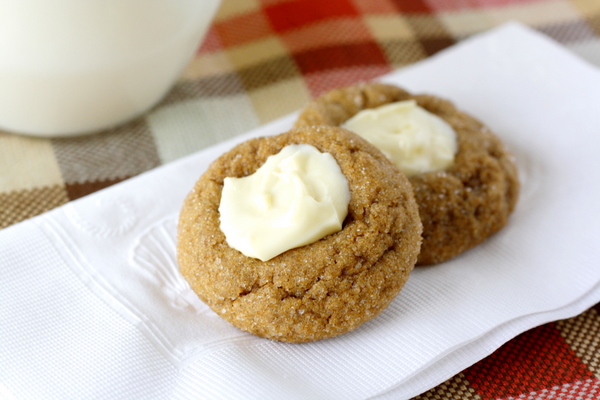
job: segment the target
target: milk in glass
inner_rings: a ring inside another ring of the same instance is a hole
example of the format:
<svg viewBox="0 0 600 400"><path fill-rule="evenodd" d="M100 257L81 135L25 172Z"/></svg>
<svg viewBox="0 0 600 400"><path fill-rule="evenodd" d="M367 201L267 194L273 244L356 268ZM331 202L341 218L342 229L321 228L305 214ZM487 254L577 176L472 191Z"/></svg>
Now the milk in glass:
<svg viewBox="0 0 600 400"><path fill-rule="evenodd" d="M0 0L0 130L43 136L65 136L93 132L120 124L144 112L161 99L171 87L194 54L216 11L220 0Z"/></svg>

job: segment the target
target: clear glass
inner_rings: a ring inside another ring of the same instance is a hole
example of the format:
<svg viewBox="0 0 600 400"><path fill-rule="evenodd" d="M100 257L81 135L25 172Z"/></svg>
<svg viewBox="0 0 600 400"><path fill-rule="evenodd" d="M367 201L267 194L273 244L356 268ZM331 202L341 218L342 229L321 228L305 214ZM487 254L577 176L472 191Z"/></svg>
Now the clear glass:
<svg viewBox="0 0 600 400"><path fill-rule="evenodd" d="M94 132L120 124L141 114L159 101L172 86L195 53L218 7L220 0L0 0L0 130L39 136L68 136Z"/></svg>

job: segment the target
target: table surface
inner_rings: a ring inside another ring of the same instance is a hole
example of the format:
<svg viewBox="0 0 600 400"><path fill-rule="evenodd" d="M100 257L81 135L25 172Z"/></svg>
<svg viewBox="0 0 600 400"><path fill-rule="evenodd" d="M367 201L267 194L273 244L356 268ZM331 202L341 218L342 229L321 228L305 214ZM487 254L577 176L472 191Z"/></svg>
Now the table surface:
<svg viewBox="0 0 600 400"><path fill-rule="evenodd" d="M224 0L204 42L172 91L147 114L122 126L97 134L71 138L39 139L0 132L0 229L24 220L256 127L301 108L312 98L330 89L372 79L425 58L470 36L512 20L517 20L547 35L591 63L600 66L600 0L328 0ZM417 398L422 399L572 398L593 399L600 398L600 304L575 317L543 325L522 334L507 343L491 355Z"/></svg>

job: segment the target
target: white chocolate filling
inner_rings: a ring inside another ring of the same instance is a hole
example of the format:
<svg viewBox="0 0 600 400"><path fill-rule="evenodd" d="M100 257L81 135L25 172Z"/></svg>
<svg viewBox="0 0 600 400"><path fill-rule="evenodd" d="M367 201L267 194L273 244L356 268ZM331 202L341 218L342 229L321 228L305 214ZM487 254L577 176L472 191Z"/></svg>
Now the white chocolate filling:
<svg viewBox="0 0 600 400"><path fill-rule="evenodd" d="M456 134L454 130L446 121L422 108L413 99L389 104L376 108L361 111L344 123L343 127L361 136L378 148L409 177L420 173L443 170L452 165L458 149Z"/></svg>
<svg viewBox="0 0 600 400"><path fill-rule="evenodd" d="M254 174L241 178L225 177L219 210L220 216L220 228L225 235L228 245L247 256L266 261L290 249L312 243L332 233L339 231L347 214L350 195L348 183L339 166L331 154L321 152L311 145L301 144L285 146L278 154L268 157L266 161Z"/></svg>

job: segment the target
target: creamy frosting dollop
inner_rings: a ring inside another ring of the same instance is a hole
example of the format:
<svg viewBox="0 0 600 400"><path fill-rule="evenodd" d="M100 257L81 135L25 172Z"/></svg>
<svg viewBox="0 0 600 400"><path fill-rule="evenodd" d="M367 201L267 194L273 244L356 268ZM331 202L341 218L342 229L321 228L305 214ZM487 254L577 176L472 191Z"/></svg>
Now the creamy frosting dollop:
<svg viewBox="0 0 600 400"><path fill-rule="evenodd" d="M375 108L362 110L344 123L343 127L361 136L376 146L409 177L420 173L443 170L448 168L453 164L458 148L456 133L452 127L443 119L419 106L414 99L389 104Z"/></svg>
<svg viewBox="0 0 600 400"><path fill-rule="evenodd" d="M220 217L220 228L225 235L228 245L247 256L266 261L290 249L312 243L332 233L339 231L347 214L350 194L347 180L336 161L331 154L321 152L312 145L302 144L287 145L278 153L268 157L266 161L254 174L241 178L225 177L219 209Z"/></svg>

